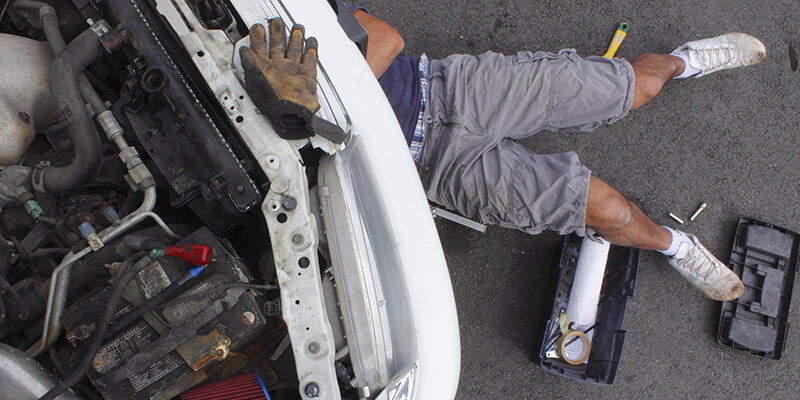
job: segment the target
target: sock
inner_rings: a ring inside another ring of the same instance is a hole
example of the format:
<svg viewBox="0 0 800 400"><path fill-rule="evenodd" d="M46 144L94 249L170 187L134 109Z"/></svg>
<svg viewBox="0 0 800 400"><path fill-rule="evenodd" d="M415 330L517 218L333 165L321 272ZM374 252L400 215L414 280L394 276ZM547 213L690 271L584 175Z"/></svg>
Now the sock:
<svg viewBox="0 0 800 400"><path fill-rule="evenodd" d="M701 72L701 70L696 68L692 67L689 62L689 52L687 47L683 49L672 53L670 55L680 58L684 61L685 65L684 70L682 74L672 79L681 79L690 77L695 75Z"/></svg>
<svg viewBox="0 0 800 400"><path fill-rule="evenodd" d="M659 252L669 257L673 256L677 253L679 248L682 243L687 242L691 242L691 239L684 233L680 231L671 229L670 227L662 226L666 229L672 234L672 240L670 245L668 249Z"/></svg>

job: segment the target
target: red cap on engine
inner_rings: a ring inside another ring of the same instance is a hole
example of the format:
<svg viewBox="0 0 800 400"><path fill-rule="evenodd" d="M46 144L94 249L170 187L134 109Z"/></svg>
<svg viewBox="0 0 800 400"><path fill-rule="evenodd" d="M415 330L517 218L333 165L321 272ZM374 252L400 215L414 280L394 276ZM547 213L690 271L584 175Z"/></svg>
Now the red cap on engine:
<svg viewBox="0 0 800 400"><path fill-rule="evenodd" d="M210 262L213 252L211 248L207 246L198 244L187 244L182 247L172 245L164 247L164 255L169 257L180 258L184 261L191 264L201 266L207 265Z"/></svg>

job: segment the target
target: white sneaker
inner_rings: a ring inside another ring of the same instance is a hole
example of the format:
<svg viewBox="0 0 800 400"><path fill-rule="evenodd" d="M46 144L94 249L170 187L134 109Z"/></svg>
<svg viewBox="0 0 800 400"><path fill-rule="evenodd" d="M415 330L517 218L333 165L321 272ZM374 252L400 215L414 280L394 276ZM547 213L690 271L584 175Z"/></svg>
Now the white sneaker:
<svg viewBox="0 0 800 400"><path fill-rule="evenodd" d="M699 241L694 235L686 234L692 241L682 243L675 255L669 258L669 264L675 268L689 283L700 291L706 296L714 300L723 301L735 300L743 294L744 286L740 279L729 268L710 253Z"/></svg>
<svg viewBox="0 0 800 400"><path fill-rule="evenodd" d="M701 71L695 77L703 76L717 71L751 65L758 63L766 58L766 49L763 43L754 37L743 33L729 33L715 37L689 42L676 49L673 53L688 50L690 66Z"/></svg>

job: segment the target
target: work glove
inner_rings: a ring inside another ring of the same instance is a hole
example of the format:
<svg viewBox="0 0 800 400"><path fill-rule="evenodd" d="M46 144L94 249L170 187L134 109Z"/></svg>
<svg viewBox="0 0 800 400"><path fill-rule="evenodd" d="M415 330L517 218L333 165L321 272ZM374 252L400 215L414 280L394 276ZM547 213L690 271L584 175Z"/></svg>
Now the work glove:
<svg viewBox="0 0 800 400"><path fill-rule="evenodd" d="M316 91L317 59L317 40L313 37L305 39L304 28L300 25L295 25L287 42L285 25L280 17L269 21L269 45L267 45L265 27L256 23L250 30L250 47L241 47L240 58L244 72L246 89L256 105L272 122L274 128L280 137L289 140L305 139L317 133L337 143L344 142L344 132L337 126L314 115L320 108Z"/></svg>

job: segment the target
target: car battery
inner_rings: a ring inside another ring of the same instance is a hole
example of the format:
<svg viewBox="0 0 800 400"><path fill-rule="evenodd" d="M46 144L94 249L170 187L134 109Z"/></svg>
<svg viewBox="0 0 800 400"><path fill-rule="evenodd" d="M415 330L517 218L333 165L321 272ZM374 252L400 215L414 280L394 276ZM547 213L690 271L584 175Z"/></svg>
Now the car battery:
<svg viewBox="0 0 800 400"><path fill-rule="evenodd" d="M564 238L559 264L553 274L552 291L545 309L546 320L541 328L538 343L538 351L532 357L537 366L546 371L577 380L596 384L609 385L613 384L621 358L626 332L622 328L627 301L634 293L638 270L639 258L639 249L610 245L594 324L580 332L572 331L568 332L564 319L569 302L583 239L573 234ZM585 346L586 354L571 359L563 353L571 343L579 340L585 340L591 346Z"/></svg>
<svg viewBox="0 0 800 400"><path fill-rule="evenodd" d="M106 399L134 399L169 398L204 381L208 371L264 334L274 322L265 316L263 298L246 285L252 278L246 267L208 228L201 228L178 242L180 246L187 244L200 244L208 246L213 250L213 259L202 273L186 283L186 289L145 314L115 337L107 338L95 357L88 376ZM161 257L148 264L126 288L116 314L121 316L185 275L192 266L176 258ZM91 331L94 322L110 294L110 286L70 306L61 320L73 345L79 344L75 338L81 336L75 332ZM78 360L81 353L80 346L70 360Z"/></svg>

